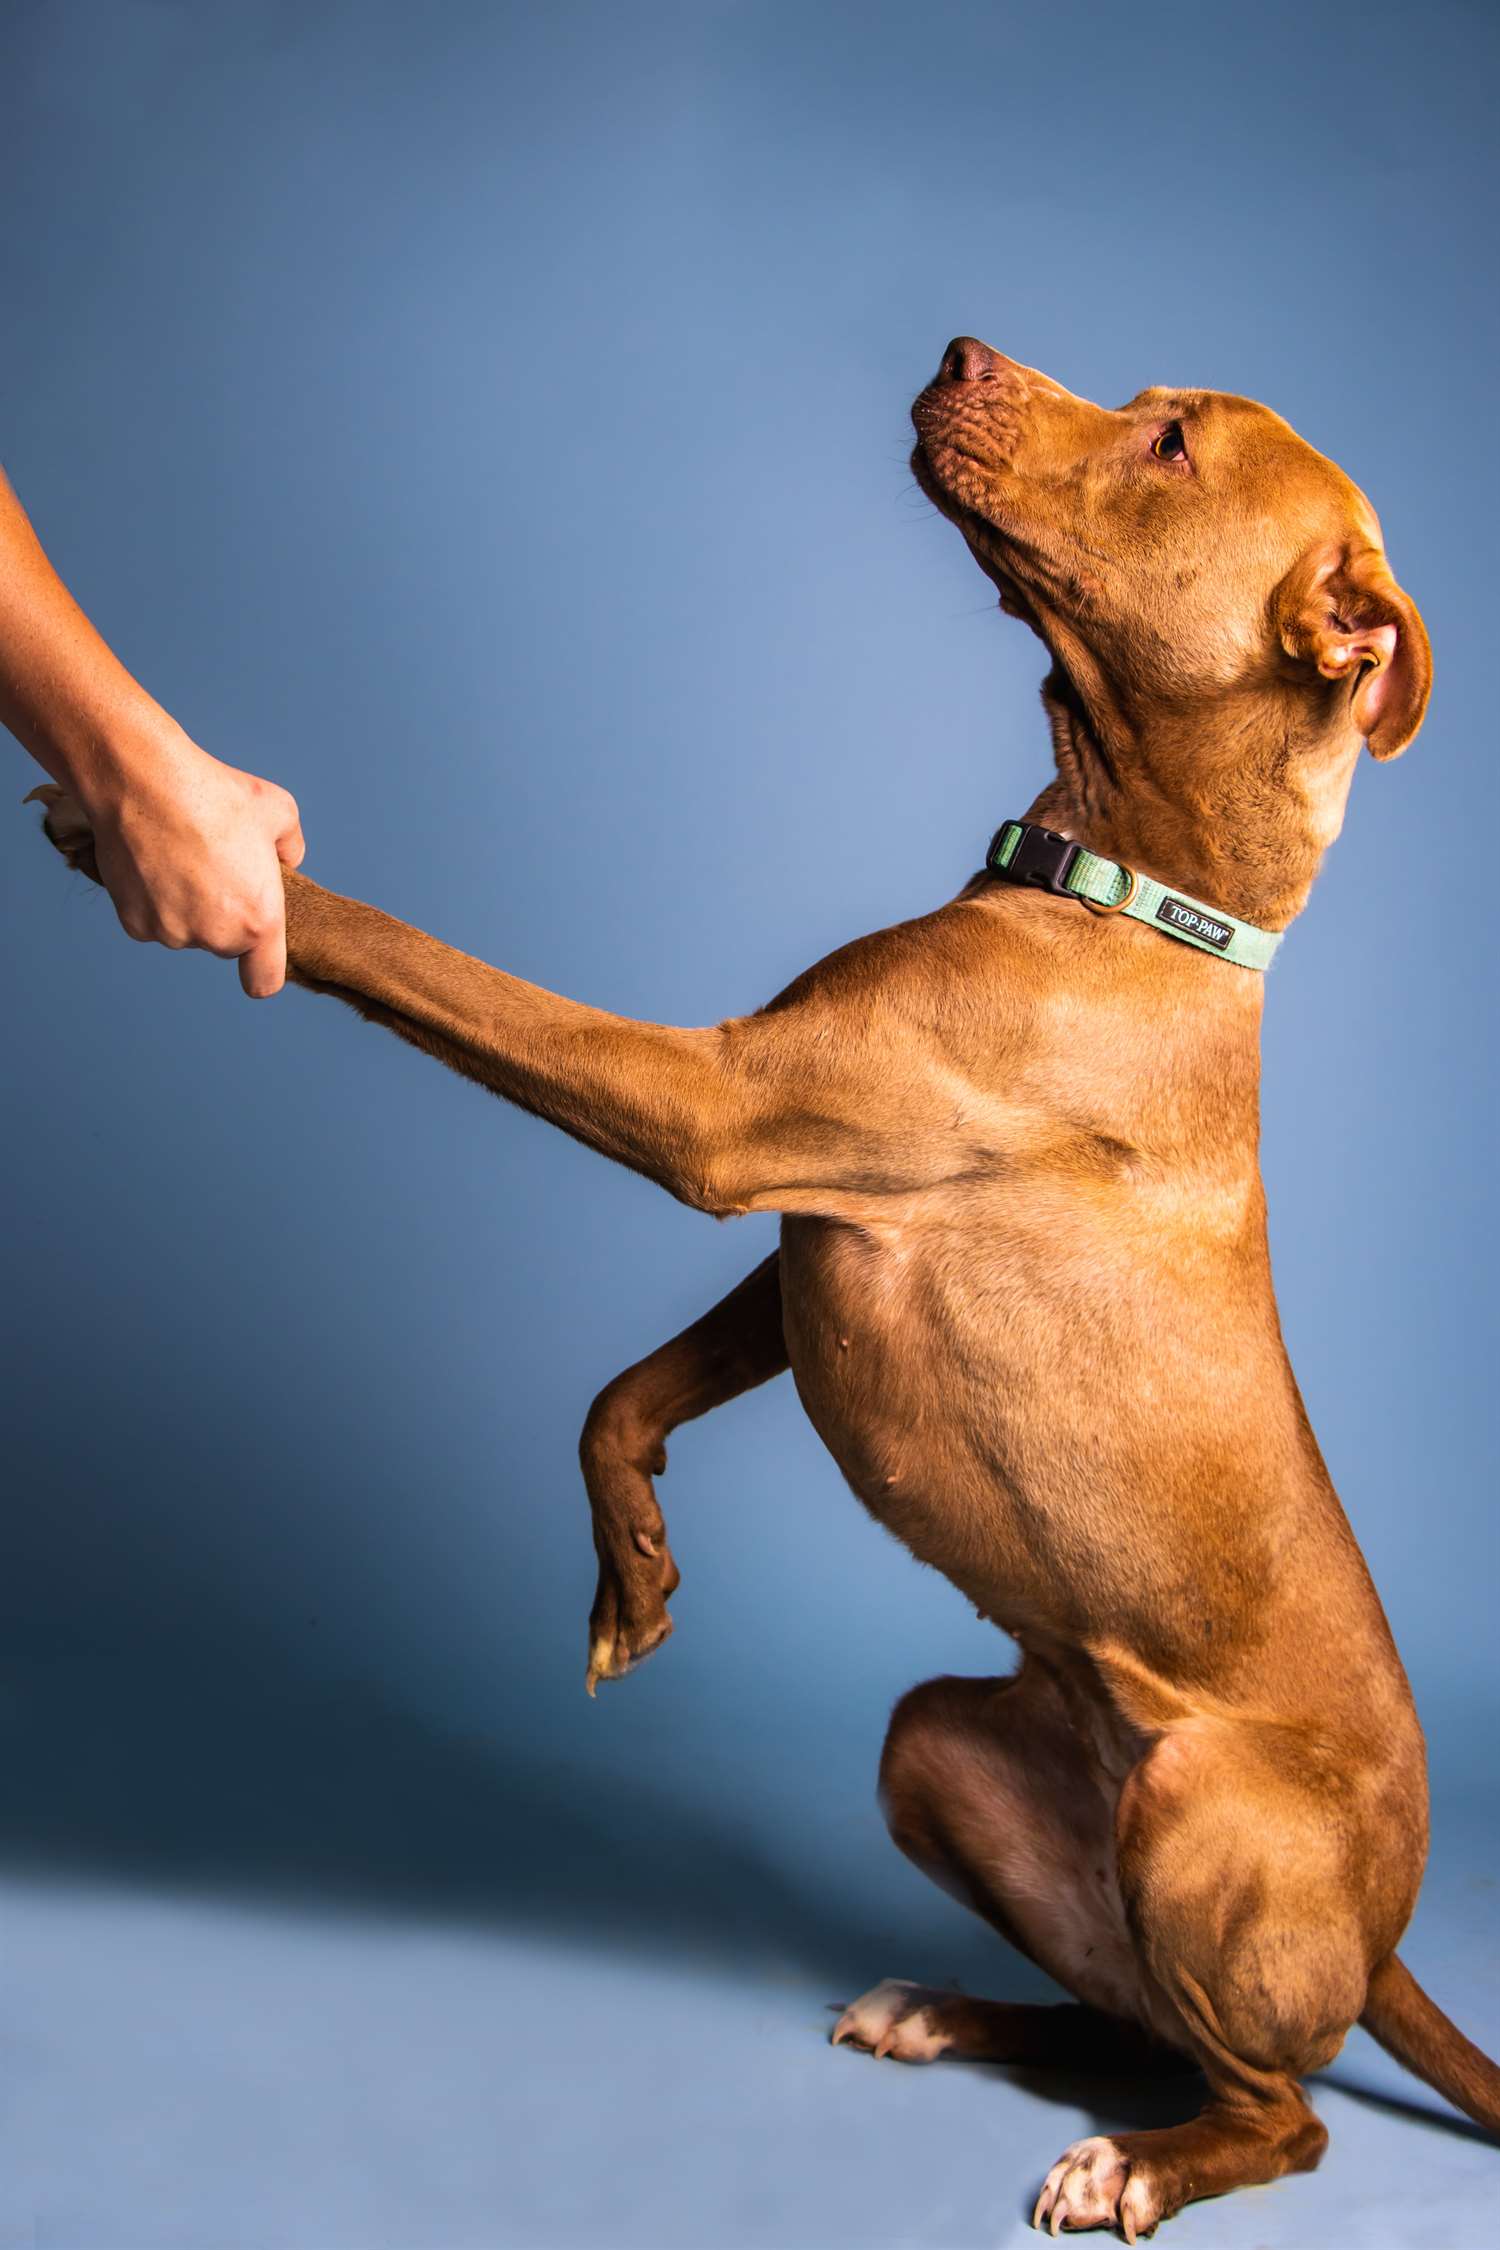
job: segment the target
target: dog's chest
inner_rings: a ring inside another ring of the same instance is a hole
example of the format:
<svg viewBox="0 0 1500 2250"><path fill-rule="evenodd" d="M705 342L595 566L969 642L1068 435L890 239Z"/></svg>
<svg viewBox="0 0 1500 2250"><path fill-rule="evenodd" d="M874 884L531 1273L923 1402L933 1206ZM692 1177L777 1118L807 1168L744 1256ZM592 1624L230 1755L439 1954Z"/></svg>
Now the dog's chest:
<svg viewBox="0 0 1500 2250"><path fill-rule="evenodd" d="M1020 1583L1035 1564L1036 1536L1006 1501L1007 1478L996 1471L996 1455L1015 1440L1014 1388L1003 1379L1003 1325L976 1300L972 1280L933 1257L931 1242L908 1242L901 1235L816 1221L787 1220L782 1241L783 1312L790 1363L804 1408L853 1490L871 1512L921 1558L962 1585Z"/></svg>
<svg viewBox="0 0 1500 2250"><path fill-rule="evenodd" d="M1191 1270L1107 1206L1071 1207L1040 1184L1013 1195L1002 1185L956 1220L849 1224L801 1218L784 1221L781 1254L784 1328L791 1367L807 1414L855 1493L880 1522L1009 1630L1076 1630L1082 1616L1152 1608L1164 1587L1190 1580L1200 1604L1239 1564L1255 1571L1259 1516L1250 1503L1276 1469L1256 1470L1257 1452L1284 1449L1291 1406L1265 1430L1267 1401L1286 1396L1285 1355L1251 1276L1201 1253ZM1215 1350L1205 1352L1205 1313Z"/></svg>

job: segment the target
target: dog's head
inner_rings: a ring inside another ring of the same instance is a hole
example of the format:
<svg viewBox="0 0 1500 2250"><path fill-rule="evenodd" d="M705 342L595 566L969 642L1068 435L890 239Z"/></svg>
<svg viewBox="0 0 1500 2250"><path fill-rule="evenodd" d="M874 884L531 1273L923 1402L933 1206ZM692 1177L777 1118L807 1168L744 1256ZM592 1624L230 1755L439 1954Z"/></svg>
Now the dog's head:
<svg viewBox="0 0 1500 2250"><path fill-rule="evenodd" d="M1374 511L1358 488L1274 413L1250 400L1214 392L1147 389L1120 409L1103 409L970 337L950 344L936 379L916 398L914 472L924 491L958 527L1009 611L1031 622L1054 656L1059 694L1073 694L1098 735L1149 736L1155 719L1241 705L1246 690L1305 706L1309 732L1362 738L1381 759L1402 751L1420 726L1430 687L1430 645L1416 607L1391 577Z"/></svg>

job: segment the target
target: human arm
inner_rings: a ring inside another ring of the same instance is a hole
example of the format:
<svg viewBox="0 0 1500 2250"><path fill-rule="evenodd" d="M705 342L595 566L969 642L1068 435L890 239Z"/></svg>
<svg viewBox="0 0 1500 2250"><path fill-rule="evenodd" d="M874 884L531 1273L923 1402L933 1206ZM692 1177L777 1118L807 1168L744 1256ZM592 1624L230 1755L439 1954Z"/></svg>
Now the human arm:
<svg viewBox="0 0 1500 2250"><path fill-rule="evenodd" d="M49 775L83 807L92 828L98 873L128 934L174 947L196 946L239 961L242 985L255 998L279 991L285 976L285 928L281 865L297 866L304 852L296 804L286 790L211 757L151 698L109 648L58 577L14 491L0 472L0 718Z"/></svg>

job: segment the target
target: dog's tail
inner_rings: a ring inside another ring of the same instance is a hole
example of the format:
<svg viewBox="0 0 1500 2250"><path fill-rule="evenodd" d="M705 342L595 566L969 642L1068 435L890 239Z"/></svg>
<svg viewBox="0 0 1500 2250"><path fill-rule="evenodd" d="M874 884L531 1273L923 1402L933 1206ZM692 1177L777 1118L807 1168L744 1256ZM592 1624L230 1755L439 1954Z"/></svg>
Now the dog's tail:
<svg viewBox="0 0 1500 2250"><path fill-rule="evenodd" d="M1373 1971L1360 2023L1386 2050L1472 2120L1500 2135L1500 2068L1464 2036L1417 1983L1394 1952Z"/></svg>

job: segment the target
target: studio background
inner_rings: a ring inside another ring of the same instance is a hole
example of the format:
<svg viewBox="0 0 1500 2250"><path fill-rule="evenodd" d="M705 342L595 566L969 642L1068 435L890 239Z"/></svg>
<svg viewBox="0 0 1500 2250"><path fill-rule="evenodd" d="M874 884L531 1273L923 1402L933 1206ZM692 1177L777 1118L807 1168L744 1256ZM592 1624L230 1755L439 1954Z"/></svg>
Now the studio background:
<svg viewBox="0 0 1500 2250"><path fill-rule="evenodd" d="M204 746L295 791L316 875L541 984L625 1013L695 1024L751 1008L834 944L949 897L1049 771L1040 652L909 482L907 406L953 333L970 330L1108 404L1162 380L1263 397L1366 487L1436 644L1437 694L1410 755L1358 773L1345 832L1269 980L1263 1149L1283 1324L1314 1425L1393 1622L1432 1744L1438 1860L1404 1952L1472 2036L1498 2030L1494 1813L1493 979L1485 848L1498 820L1493 702L1495 19L1477 6L1198 9L1176 18L1076 5L214 6L15 0L0 14L0 456L63 575L126 661ZM661 1495L684 1578L671 1645L631 1680L584 1699L584 1627L595 1575L575 1437L597 1387L707 1306L774 1244L771 1221L716 1227L319 999L245 1003L231 967L127 943L106 900L60 868L18 800L37 776L15 751L4 870L7 1489L0 1682L5 2128L0 2244L290 2246L657 2246L1019 2243L1035 2185L1074 2131L1140 2116L1140 2092L891 2069L823 2048L827 2005L893 1973L1029 1994L1041 1983L897 1859L872 1801L888 1706L932 1671L1003 1669L1006 1646L865 1520L780 1381L677 1437ZM1185 2214L1174 2243L1420 2242L1495 2162L1357 2034L1317 2098L1335 2138L1318 2178Z"/></svg>

